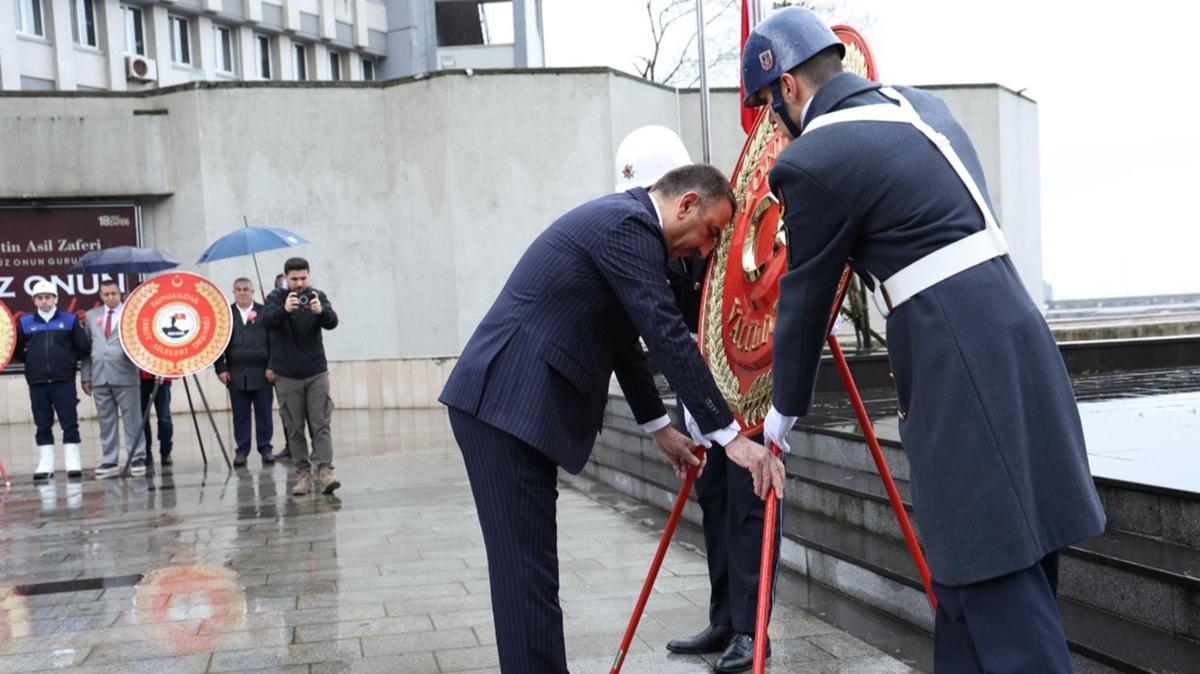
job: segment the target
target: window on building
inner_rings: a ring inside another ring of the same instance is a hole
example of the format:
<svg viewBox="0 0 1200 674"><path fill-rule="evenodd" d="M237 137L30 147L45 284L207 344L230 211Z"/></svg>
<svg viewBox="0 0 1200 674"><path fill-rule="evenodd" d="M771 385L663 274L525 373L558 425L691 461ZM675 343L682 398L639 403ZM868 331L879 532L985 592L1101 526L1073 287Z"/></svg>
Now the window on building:
<svg viewBox="0 0 1200 674"><path fill-rule="evenodd" d="M125 35L125 50L126 54L146 56L146 51L144 35L143 9L126 5L121 6L124 21Z"/></svg>
<svg viewBox="0 0 1200 674"><path fill-rule="evenodd" d="M362 60L362 65L363 79L367 81L375 80L375 60L365 57Z"/></svg>
<svg viewBox="0 0 1200 674"><path fill-rule="evenodd" d="M512 1L477 0L477 1L443 2L435 2L435 17L439 46L451 46L512 44L514 40L514 18Z"/></svg>
<svg viewBox="0 0 1200 674"><path fill-rule="evenodd" d="M94 0L70 0L73 41L81 46L98 47L96 31Z"/></svg>
<svg viewBox="0 0 1200 674"><path fill-rule="evenodd" d="M308 52L307 47L303 44L295 43L294 48L293 71L294 79L298 81L304 81L308 79L307 69L308 63Z"/></svg>
<svg viewBox="0 0 1200 674"><path fill-rule="evenodd" d="M214 25L214 46L216 71L232 75L235 71L233 31L229 26Z"/></svg>
<svg viewBox="0 0 1200 674"><path fill-rule="evenodd" d="M179 64L190 65L192 61L191 51L190 28L188 19L176 16L169 16L169 24L171 32L171 53L172 61Z"/></svg>
<svg viewBox="0 0 1200 674"><path fill-rule="evenodd" d="M341 72L341 54L337 52L331 51L329 53L330 67L330 79L336 81L342 79Z"/></svg>
<svg viewBox="0 0 1200 674"><path fill-rule="evenodd" d="M44 37L44 30L41 0L14 0L14 11L17 31L22 34L40 37Z"/></svg>
<svg viewBox="0 0 1200 674"><path fill-rule="evenodd" d="M256 58L258 65L258 74L261 79L271 79L272 69L271 48L270 37L263 35L255 35L256 53Z"/></svg>

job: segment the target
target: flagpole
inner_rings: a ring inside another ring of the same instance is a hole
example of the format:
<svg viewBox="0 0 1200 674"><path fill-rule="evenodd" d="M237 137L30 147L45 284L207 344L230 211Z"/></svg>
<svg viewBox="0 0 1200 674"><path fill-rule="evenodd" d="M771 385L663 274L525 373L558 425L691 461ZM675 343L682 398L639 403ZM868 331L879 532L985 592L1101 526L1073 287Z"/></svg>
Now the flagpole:
<svg viewBox="0 0 1200 674"><path fill-rule="evenodd" d="M703 163L711 163L709 100L709 91L706 74L707 66L705 55L705 25L703 9L703 0L696 0L697 34L699 68L702 148Z"/></svg>

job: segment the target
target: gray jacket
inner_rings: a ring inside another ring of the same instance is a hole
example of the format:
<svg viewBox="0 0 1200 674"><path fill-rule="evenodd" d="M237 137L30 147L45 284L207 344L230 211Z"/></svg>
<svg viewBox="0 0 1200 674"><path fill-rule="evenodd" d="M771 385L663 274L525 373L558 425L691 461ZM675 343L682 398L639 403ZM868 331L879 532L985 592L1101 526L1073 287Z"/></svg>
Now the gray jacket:
<svg viewBox="0 0 1200 674"><path fill-rule="evenodd" d="M81 373L81 381L96 386L110 385L117 386L139 386L139 369L126 355L121 344L117 321L115 316L110 336L105 338L105 322L107 307L102 305L87 311L86 327L91 340L91 354L82 362Z"/></svg>

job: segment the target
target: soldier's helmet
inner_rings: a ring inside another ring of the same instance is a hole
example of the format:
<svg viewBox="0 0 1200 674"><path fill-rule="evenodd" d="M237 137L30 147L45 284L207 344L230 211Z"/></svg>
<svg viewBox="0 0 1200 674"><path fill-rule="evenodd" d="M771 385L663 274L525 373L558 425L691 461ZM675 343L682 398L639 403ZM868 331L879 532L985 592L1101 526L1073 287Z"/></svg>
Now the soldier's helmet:
<svg viewBox="0 0 1200 674"><path fill-rule="evenodd" d="M650 187L669 171L692 163L684 144L675 132L666 127L658 125L647 125L634 130L623 139L617 150L615 164L615 192L622 192L635 187Z"/></svg>
<svg viewBox="0 0 1200 674"><path fill-rule="evenodd" d="M778 80L781 75L811 58L819 52L831 46L838 46L844 57L845 47L829 27L811 11L798 7L789 7L774 13L754 27L745 44L742 57L742 74L745 93L744 107L757 107L766 103L761 90Z"/></svg>

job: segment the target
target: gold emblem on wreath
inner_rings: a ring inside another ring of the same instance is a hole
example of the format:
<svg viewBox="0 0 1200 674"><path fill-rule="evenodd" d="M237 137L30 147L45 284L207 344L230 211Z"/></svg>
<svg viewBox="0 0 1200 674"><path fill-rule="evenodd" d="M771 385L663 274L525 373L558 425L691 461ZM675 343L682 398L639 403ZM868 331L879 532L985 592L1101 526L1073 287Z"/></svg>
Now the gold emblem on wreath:
<svg viewBox="0 0 1200 674"><path fill-rule="evenodd" d="M197 372L209 366L225 351L232 333L232 323L231 312L224 296L217 288L205 279L200 280L187 288L200 295L213 310L214 320L211 327L213 334L203 349L185 358L173 360L157 356L147 348L138 334L138 324L143 308L158 295L161 285L154 281L145 282L130 296L122 313L121 324L122 344L131 360L142 369L161 376L181 376ZM184 284L180 275L168 281L173 290L182 288Z"/></svg>

